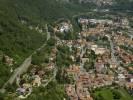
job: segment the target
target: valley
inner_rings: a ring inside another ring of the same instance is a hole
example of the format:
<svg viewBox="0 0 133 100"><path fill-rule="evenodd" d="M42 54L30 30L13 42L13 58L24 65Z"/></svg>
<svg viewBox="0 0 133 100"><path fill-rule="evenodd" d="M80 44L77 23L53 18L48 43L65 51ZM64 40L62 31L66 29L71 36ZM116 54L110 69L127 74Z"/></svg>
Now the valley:
<svg viewBox="0 0 133 100"><path fill-rule="evenodd" d="M68 0L37 0L24 0L20 1L16 0L8 1L10 0L1 0L0 3L0 73L0 100L18 100L22 99L29 100L116 100L132 100L133 96L133 25L132 0L123 1L115 0Z"/></svg>

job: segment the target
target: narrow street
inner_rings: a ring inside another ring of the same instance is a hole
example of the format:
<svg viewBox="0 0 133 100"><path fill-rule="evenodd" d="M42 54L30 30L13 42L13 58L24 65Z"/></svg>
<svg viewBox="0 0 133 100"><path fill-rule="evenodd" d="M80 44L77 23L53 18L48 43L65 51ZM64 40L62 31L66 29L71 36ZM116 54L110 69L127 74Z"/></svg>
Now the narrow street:
<svg viewBox="0 0 133 100"><path fill-rule="evenodd" d="M86 49L84 49L84 46L81 46L81 50L80 59L80 66L81 72L85 72L84 65L84 64L86 62L82 61L82 58L84 54L86 51Z"/></svg>
<svg viewBox="0 0 133 100"><path fill-rule="evenodd" d="M83 56L86 51L86 47L85 49L84 46L81 46L80 59L80 73L75 76L76 81L74 85L75 85L75 90L76 94L78 97L79 98L80 98L79 94L77 90L77 83L79 79L80 74L84 72L86 72L86 70L84 68L84 63L86 62L82 61Z"/></svg>
<svg viewBox="0 0 133 100"><path fill-rule="evenodd" d="M115 53L113 41L112 42L111 38L109 38L111 49L111 58L112 62L117 64L118 65L119 65L117 60L115 56Z"/></svg>
<svg viewBox="0 0 133 100"><path fill-rule="evenodd" d="M120 67L120 61L118 61L117 57L115 55L114 44L112 40L110 39L112 38L109 38L111 49L111 57L112 63L114 63L118 66ZM118 72L116 71L115 71L116 73Z"/></svg>

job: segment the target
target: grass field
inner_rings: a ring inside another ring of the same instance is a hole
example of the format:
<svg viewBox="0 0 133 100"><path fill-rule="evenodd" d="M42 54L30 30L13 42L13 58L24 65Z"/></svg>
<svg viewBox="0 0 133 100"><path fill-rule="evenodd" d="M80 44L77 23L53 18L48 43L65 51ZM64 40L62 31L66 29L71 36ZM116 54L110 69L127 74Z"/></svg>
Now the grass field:
<svg viewBox="0 0 133 100"><path fill-rule="evenodd" d="M102 88L104 89L99 90L94 93L95 98L96 97L99 95L101 95L104 99L105 100L114 100L113 97L112 89L113 91L117 91L119 94L120 92L121 98L116 100L133 100L133 97L130 96L127 92L127 91L122 88L116 89Z"/></svg>

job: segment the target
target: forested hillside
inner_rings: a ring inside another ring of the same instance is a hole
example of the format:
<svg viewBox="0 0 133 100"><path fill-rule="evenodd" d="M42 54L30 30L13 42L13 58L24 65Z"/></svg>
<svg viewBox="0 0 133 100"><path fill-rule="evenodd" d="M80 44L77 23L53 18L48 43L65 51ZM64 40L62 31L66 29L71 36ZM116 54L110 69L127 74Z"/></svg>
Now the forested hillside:
<svg viewBox="0 0 133 100"><path fill-rule="evenodd" d="M59 18L68 18L72 17L72 15L76 14L79 12L88 11L88 9L86 9L82 6L76 4L56 1L57 0L0 0L0 50L11 56L15 54L16 54L16 56L18 51L21 55L22 52L26 52L30 50L33 50L38 47L42 43L44 39L43 40L42 34L37 33L37 31L33 30L31 32L27 26L22 24L21 21L22 20L26 20L29 25L32 25L37 26L38 24L42 27L44 28L45 23L51 22L54 21Z"/></svg>
<svg viewBox="0 0 133 100"><path fill-rule="evenodd" d="M111 8L112 9L120 11L123 10L133 10L133 0L114 0L116 1L116 5L115 3Z"/></svg>

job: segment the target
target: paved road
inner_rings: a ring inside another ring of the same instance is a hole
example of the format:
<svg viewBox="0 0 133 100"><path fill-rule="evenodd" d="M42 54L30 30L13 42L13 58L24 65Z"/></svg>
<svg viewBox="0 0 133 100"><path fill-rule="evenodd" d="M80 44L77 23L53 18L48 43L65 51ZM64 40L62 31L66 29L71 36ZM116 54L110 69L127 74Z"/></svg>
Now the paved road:
<svg viewBox="0 0 133 100"><path fill-rule="evenodd" d="M57 72L57 68L55 67L53 74L53 76L49 79L47 83L41 85L44 87L45 87L54 79L55 79Z"/></svg>
<svg viewBox="0 0 133 100"><path fill-rule="evenodd" d="M7 82L4 87L8 84L8 83L13 84L13 83L17 76L21 75L22 73L27 71L27 70L31 64L32 58L32 56L30 56L26 59L25 60L22 64L23 65L19 65L21 66L17 68L14 72L14 73Z"/></svg>

